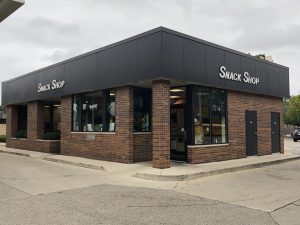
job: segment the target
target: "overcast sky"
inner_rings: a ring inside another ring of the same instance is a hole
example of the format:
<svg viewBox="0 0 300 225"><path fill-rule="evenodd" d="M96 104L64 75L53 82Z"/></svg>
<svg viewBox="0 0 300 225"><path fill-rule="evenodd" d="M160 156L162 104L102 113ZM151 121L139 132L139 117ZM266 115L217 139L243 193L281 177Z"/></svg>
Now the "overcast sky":
<svg viewBox="0 0 300 225"><path fill-rule="evenodd" d="M115 42L159 26L163 26L224 46L247 53L255 54L262 53L273 56L274 62L288 66L290 70L290 80L291 94L300 94L299 66L300 54L300 1L291 0L173 0L26 0L26 4L0 24L0 82L6 80L83 53Z"/></svg>

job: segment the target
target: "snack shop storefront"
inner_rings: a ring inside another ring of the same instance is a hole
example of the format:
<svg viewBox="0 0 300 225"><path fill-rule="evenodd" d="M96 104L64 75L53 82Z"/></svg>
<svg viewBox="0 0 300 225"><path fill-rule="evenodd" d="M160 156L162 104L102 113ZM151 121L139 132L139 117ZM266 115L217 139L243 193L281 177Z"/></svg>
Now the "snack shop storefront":
<svg viewBox="0 0 300 225"><path fill-rule="evenodd" d="M7 118L7 147L62 154L125 163L152 161L154 168L169 168L171 160L185 161L189 163L202 163L242 158L255 155L259 156L275 153L283 153L283 136L281 130L283 126L283 97L289 97L289 68L267 61L165 28L160 27L119 42L27 74L2 83L2 104L6 106Z"/></svg>

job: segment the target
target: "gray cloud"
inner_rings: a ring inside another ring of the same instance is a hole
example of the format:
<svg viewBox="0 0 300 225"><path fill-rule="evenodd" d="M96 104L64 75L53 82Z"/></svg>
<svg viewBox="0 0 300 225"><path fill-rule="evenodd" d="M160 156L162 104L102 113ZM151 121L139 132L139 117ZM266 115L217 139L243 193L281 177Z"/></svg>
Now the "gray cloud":
<svg viewBox="0 0 300 225"><path fill-rule="evenodd" d="M254 50L269 49L269 50L279 48L300 48L300 24L293 25L289 25L285 27L272 27L267 29L260 27L252 27L248 29L245 29L243 33L235 40L236 46L243 49L245 48L249 48Z"/></svg>

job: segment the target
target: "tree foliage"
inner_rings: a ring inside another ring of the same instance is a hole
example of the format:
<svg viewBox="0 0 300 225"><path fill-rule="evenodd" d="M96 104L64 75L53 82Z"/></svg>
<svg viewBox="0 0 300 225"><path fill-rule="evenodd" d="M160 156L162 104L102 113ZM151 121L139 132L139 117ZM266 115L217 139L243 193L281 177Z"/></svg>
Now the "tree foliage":
<svg viewBox="0 0 300 225"><path fill-rule="evenodd" d="M284 119L286 124L300 126L300 95L296 95L298 96L293 96L289 99L285 99L284 102L284 110L285 114L284 115Z"/></svg>

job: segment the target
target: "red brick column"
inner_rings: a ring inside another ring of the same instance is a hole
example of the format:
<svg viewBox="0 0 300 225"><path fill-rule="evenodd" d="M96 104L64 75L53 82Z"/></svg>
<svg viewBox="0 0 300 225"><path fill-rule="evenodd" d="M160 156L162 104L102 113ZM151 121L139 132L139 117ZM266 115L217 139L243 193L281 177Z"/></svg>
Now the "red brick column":
<svg viewBox="0 0 300 225"><path fill-rule="evenodd" d="M116 134L120 139L120 143L114 143L120 146L124 153L122 161L126 163L133 163L134 159L133 158L134 147L133 124L133 90L131 86L125 86L116 88Z"/></svg>
<svg viewBox="0 0 300 225"><path fill-rule="evenodd" d="M27 139L30 141L36 141L34 140L39 139L42 137L44 130L44 126L43 109L43 105L39 102L31 102L26 106L28 107L27 122Z"/></svg>
<svg viewBox="0 0 300 225"><path fill-rule="evenodd" d="M170 167L170 85L169 81L163 80L157 80L152 82L152 146L153 156L152 163L154 168L159 168L161 169Z"/></svg>
<svg viewBox="0 0 300 225"><path fill-rule="evenodd" d="M7 118L6 119L6 133L7 139L9 139L13 137L15 137L17 131L18 115L17 110L17 106L10 105L12 106L7 106L6 111Z"/></svg>
<svg viewBox="0 0 300 225"><path fill-rule="evenodd" d="M72 138L70 136L72 128L72 96L63 96L61 99L61 123L60 127L61 137L61 141L66 140L64 139L68 139Z"/></svg>

